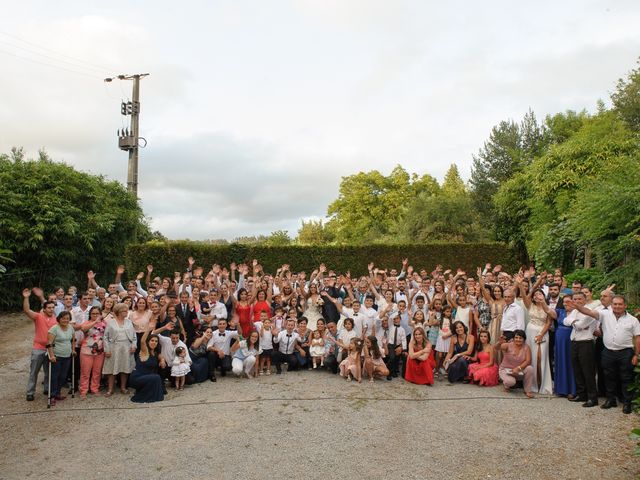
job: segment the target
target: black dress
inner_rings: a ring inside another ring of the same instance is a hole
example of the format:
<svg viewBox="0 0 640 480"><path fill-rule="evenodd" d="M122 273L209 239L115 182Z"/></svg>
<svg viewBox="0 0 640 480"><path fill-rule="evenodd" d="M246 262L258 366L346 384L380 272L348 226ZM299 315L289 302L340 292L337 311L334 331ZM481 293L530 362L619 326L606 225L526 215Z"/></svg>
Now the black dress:
<svg viewBox="0 0 640 480"><path fill-rule="evenodd" d="M161 401L164 399L164 395L162 385L162 379L158 373L158 359L154 356L149 356L148 360L142 361L137 358L135 369L131 374L129 380L129 386L136 389L136 392L130 400L138 403L147 403Z"/></svg>
<svg viewBox="0 0 640 480"><path fill-rule="evenodd" d="M448 378L450 383L460 382L464 380L467 375L468 369L468 360L462 357L458 357L456 361L450 364L448 370ZM454 346L454 354L461 354L467 351L468 347L468 343L466 337L465 338L464 342L461 346L456 338Z"/></svg>

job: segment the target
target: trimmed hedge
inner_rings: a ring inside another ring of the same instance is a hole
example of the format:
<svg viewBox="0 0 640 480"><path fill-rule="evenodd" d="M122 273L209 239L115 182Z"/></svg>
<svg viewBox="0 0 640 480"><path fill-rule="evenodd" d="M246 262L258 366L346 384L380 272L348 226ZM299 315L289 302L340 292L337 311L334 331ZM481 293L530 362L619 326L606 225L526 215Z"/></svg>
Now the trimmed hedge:
<svg viewBox="0 0 640 480"><path fill-rule="evenodd" d="M283 264L289 264L293 272L302 271L311 272L321 263L325 263L327 267L341 273L348 271L353 275L367 274L367 265L371 260L379 268L400 269L403 258L409 258L409 262L417 271L425 267L429 272L438 264L451 269L460 268L469 273L475 275L476 268L489 262L502 265L505 271L513 271L519 268L514 253L506 245L499 243L438 243L415 245L324 246L289 246L271 247L240 244L216 245L192 241L153 241L143 244L128 245L125 252L127 276L133 276L135 272L146 271L146 264L154 264L154 275L173 277L173 272L185 270L188 256L193 256L197 266L202 266L207 272L213 264L228 266L231 262L250 264L254 258L258 260L266 272L272 274Z"/></svg>

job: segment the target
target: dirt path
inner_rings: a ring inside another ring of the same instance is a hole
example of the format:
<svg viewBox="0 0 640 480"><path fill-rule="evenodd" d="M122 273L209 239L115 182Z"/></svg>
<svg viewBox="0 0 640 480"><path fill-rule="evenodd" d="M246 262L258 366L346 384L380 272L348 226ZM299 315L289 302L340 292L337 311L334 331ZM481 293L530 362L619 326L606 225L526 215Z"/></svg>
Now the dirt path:
<svg viewBox="0 0 640 480"><path fill-rule="evenodd" d="M501 389L439 383L432 387L419 387L401 381L351 384L324 372L301 372L260 378L254 381L229 378L188 388L179 394L171 393L164 402L151 405L136 405L120 394L110 398L68 399L48 412L40 388L35 402L24 401L32 326L21 314L0 317L0 436L0 479L49 478L191 478L204 475L216 479L306 478L311 479L379 478L454 479L498 478L503 479L634 479L640 475L640 462L632 455L634 443L628 438L629 429L640 423L638 416L625 416L618 410L585 409L558 398L525 399L521 393L504 394Z"/></svg>

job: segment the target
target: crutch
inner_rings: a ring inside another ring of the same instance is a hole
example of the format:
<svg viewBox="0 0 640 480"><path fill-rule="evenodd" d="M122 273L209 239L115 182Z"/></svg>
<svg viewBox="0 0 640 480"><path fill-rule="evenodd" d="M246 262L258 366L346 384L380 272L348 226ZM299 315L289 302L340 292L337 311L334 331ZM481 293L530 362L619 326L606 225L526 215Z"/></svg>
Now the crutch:
<svg viewBox="0 0 640 480"><path fill-rule="evenodd" d="M51 406L51 376L52 378L51 369L51 363L48 348L47 350L48 370L48 381L47 402L47 408L49 409Z"/></svg>

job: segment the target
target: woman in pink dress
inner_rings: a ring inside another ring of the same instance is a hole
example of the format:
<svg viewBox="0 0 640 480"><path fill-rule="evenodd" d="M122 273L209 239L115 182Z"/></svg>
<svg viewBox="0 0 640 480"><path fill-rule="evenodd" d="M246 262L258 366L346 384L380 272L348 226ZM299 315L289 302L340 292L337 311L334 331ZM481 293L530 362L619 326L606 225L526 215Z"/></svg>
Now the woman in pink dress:
<svg viewBox="0 0 640 480"><path fill-rule="evenodd" d="M433 385L434 381L433 369L435 365L432 355L432 347L428 340L422 327L419 327L414 330L409 346L409 351L406 363L405 380L412 383L422 385Z"/></svg>
<svg viewBox="0 0 640 480"><path fill-rule="evenodd" d="M479 341L474 359L476 363L470 364L468 370L472 382L482 386L493 386L498 385L498 365L494 358L494 349L491 343L490 332L481 330L479 334Z"/></svg>
<svg viewBox="0 0 640 480"><path fill-rule="evenodd" d="M498 344L504 356L499 368L499 375L503 382L504 389L507 393L515 385L518 380L522 380L524 388L525 395L530 398L534 396L532 392L535 377L533 368L531 365L531 352L529 346L525 343L526 339L526 333L522 330L515 330L513 341L504 344L501 339Z"/></svg>

